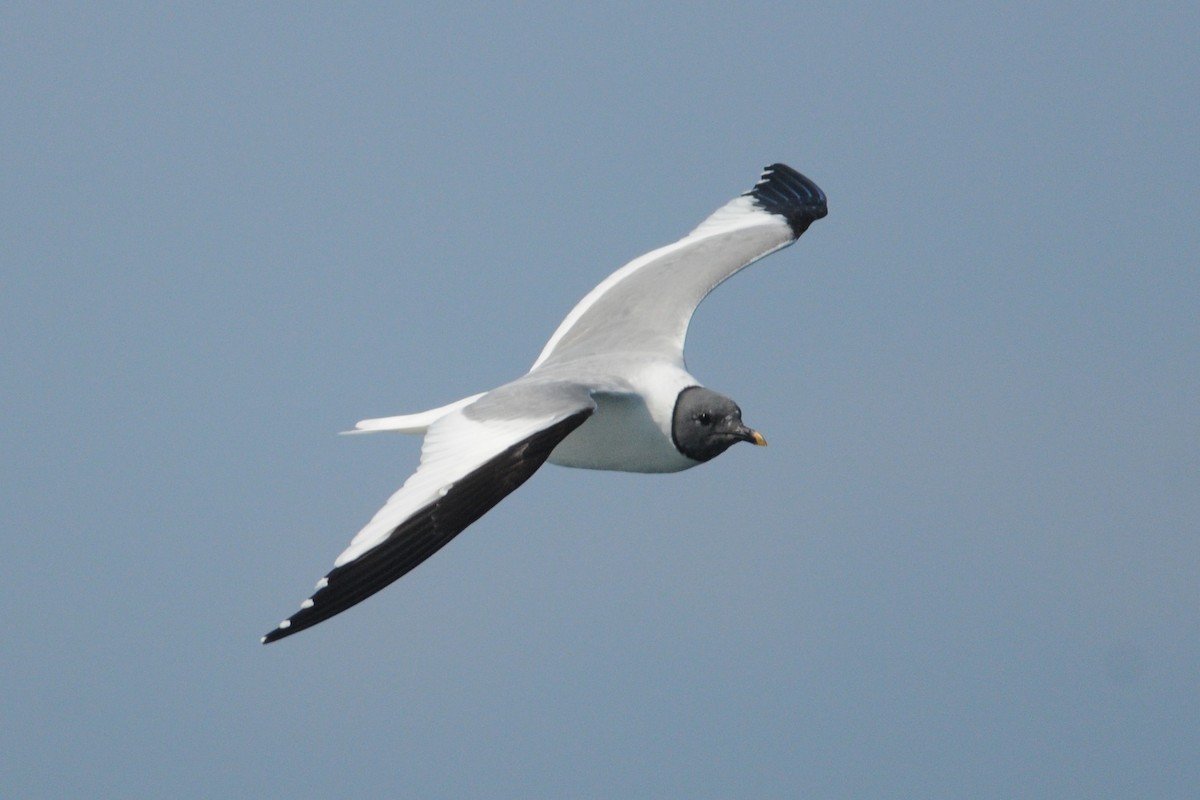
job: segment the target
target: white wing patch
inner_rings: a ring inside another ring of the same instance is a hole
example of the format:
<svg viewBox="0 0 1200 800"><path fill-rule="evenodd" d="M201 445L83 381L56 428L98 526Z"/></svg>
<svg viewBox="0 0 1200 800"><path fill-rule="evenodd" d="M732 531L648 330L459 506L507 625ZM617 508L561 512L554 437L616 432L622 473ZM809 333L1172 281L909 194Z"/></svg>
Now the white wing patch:
<svg viewBox="0 0 1200 800"><path fill-rule="evenodd" d="M581 406L575 404L552 415L534 418L526 418L475 420L466 416L461 409L441 417L430 425L422 448L419 468L361 530L335 561L335 566L341 566L357 558L382 542L410 516L445 495L457 481L474 471L506 449L579 411Z"/></svg>
<svg viewBox="0 0 1200 800"><path fill-rule="evenodd" d="M689 233L687 238L699 238L712 235L718 235L749 226L782 221L779 217L763 210L749 195L741 195L719 208Z"/></svg>

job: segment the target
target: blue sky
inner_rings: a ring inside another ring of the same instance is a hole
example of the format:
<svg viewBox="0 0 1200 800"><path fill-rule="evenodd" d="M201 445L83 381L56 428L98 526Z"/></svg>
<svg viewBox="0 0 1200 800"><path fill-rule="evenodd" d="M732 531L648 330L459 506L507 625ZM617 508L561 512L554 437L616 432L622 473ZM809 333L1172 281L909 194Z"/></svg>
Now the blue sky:
<svg viewBox="0 0 1200 800"><path fill-rule="evenodd" d="M1193 4L879 5L728 4L402 8L25 4L0 10L2 439L5 616L0 651L0 794L13 797L770 797L1193 797L1200 782L1200 323L1198 12ZM733 395L772 447L735 449L708 466L668 477L547 469L415 572L347 614L267 649L257 638L297 605L353 534L416 465L417 439L334 436L360 418L423 410L521 375L574 301L625 261L686 232L777 160L792 164L826 190L831 212L796 245L731 280L701 306L689 334L688 367L711 387Z"/></svg>

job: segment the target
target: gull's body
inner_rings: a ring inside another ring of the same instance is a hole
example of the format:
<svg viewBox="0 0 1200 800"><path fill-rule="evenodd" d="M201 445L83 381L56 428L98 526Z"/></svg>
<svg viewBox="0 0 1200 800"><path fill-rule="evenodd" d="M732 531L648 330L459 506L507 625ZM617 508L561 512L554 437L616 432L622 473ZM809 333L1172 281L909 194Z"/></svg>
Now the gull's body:
<svg viewBox="0 0 1200 800"><path fill-rule="evenodd" d="M782 164L768 166L757 187L722 207L683 239L637 258L601 282L564 318L527 375L495 389L422 413L359 422L355 432L390 431L425 434L419 468L353 539L302 609L262 639L267 643L323 621L378 591L422 562L531 476L545 461L569 467L639 472L675 472L714 458L738 440L764 445L763 437L745 426L734 401L705 389L685 368L682 347L695 306L715 287L745 266L791 243L827 211L825 196L813 182Z"/></svg>

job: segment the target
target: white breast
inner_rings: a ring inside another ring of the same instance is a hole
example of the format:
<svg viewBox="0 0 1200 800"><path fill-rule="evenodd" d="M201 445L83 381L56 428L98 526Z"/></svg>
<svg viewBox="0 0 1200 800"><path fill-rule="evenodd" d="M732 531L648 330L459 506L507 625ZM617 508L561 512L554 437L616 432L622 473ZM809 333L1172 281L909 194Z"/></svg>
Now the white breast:
<svg viewBox="0 0 1200 800"><path fill-rule="evenodd" d="M591 396L598 406L594 414L555 448L548 459L550 463L569 467L650 473L678 472L701 463L683 456L676 448L671 437L671 425L676 398L682 389L698 383L693 377L677 367L660 364L648 365L634 372L626 383L632 391L594 391Z"/></svg>

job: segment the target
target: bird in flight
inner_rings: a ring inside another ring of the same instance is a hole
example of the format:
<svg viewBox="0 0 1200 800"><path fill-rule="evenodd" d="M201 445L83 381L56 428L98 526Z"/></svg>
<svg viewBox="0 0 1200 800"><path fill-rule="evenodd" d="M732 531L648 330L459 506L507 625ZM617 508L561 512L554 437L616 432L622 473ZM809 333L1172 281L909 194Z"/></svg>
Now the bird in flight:
<svg viewBox="0 0 1200 800"><path fill-rule="evenodd" d="M684 238L638 257L605 279L575 306L553 334L527 374L499 387L423 413L360 421L354 432L392 431L425 435L418 468L357 535L299 610L263 637L263 643L273 642L328 619L376 593L423 562L532 476L545 462L579 468L653 473L682 471L713 459L738 441L766 445L764 437L744 424L735 401L705 387L684 368L684 340L695 307L719 284L749 264L796 241L813 222L827 216L826 196L814 182L782 163L766 167L753 189L723 205Z"/></svg>

